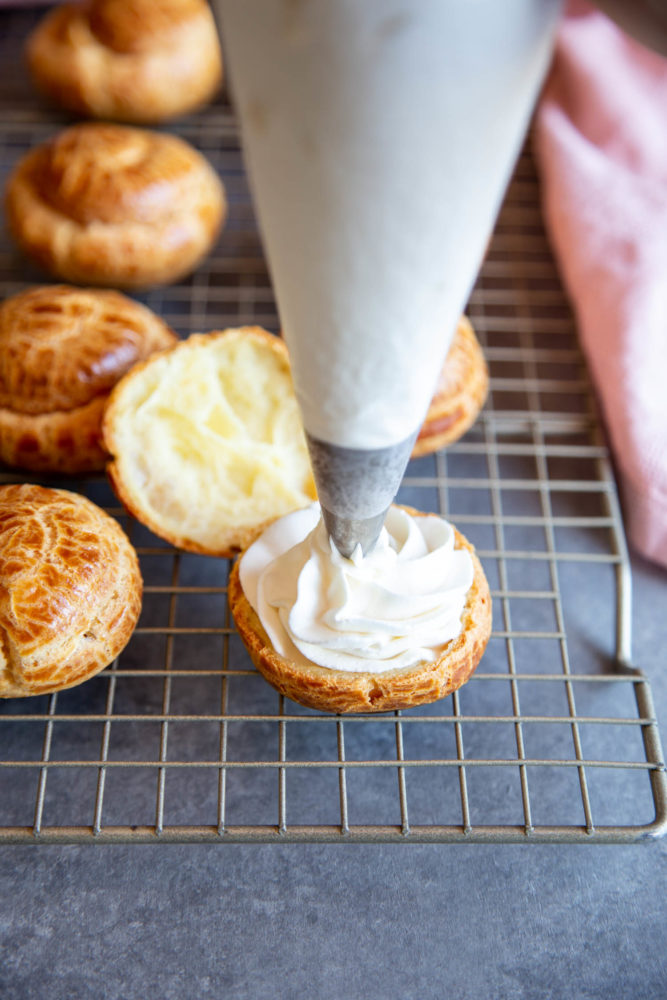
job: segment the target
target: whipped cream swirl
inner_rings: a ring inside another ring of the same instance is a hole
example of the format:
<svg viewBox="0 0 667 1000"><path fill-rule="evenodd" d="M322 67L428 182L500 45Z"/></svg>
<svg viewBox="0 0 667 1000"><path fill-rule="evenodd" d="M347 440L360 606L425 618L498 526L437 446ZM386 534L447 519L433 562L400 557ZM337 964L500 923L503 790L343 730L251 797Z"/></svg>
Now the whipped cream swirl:
<svg viewBox="0 0 667 1000"><path fill-rule="evenodd" d="M359 547L350 559L342 557L329 538L317 503L276 520L245 553L240 563L240 576L243 589L278 653L295 661L343 671L379 673L436 659L445 644L461 632L461 617L473 578L473 564L468 550L455 548L455 531L449 523L436 515L414 517L399 507L391 507L375 549L364 558Z"/></svg>

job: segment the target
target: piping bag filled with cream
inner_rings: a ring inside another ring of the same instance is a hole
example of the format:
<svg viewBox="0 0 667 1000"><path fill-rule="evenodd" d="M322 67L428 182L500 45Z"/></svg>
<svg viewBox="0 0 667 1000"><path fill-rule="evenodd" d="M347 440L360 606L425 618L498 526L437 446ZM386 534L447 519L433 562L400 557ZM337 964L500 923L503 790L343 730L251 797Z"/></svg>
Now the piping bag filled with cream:
<svg viewBox="0 0 667 1000"><path fill-rule="evenodd" d="M250 181L307 436L320 503L328 532L342 555L372 550L400 482L482 257L550 56L552 34L561 4L556 0L215 0Z"/></svg>

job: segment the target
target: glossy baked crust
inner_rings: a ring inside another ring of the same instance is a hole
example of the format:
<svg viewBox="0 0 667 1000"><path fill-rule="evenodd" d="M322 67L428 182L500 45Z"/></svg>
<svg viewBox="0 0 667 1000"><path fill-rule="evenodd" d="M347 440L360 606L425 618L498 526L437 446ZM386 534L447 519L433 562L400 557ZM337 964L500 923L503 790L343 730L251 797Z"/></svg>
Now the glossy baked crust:
<svg viewBox="0 0 667 1000"><path fill-rule="evenodd" d="M16 295L0 303L0 460L9 465L37 471L79 473L103 469L108 456L101 443L101 418L110 390L134 363L174 344L178 338L163 321L144 306L115 291L83 289L65 286L42 286Z"/></svg>
<svg viewBox="0 0 667 1000"><path fill-rule="evenodd" d="M50 693L82 683L112 662L129 640L141 610L142 584L136 553L118 523L90 501L77 494L30 485L0 486L0 697L20 697Z"/></svg>
<svg viewBox="0 0 667 1000"><path fill-rule="evenodd" d="M46 270L73 284L136 288L173 282L192 271L214 244L225 216L225 197L221 181L207 160L185 141L172 135L111 124L85 123L68 128L24 156L11 173L6 190L7 219L13 235L24 251Z"/></svg>
<svg viewBox="0 0 667 1000"><path fill-rule="evenodd" d="M29 37L26 50L29 68L35 84L48 97L76 114L131 123L156 123L190 111L210 100L219 88L222 76L220 46L214 21L208 4L203 0L89 0L89 2L64 4L47 13Z"/></svg>
<svg viewBox="0 0 667 1000"><path fill-rule="evenodd" d="M277 653L254 610L245 596L240 582L239 561L235 563L229 578L228 595L229 606L239 633L256 668L282 694L307 707L335 713L370 713L409 708L441 699L460 687L469 679L481 659L491 632L491 599L488 584L481 565L470 543L457 531L455 548L466 548L473 559L474 575L462 617L462 630L459 636L447 644L437 660L380 674L356 673L327 669L314 664L307 666L294 662ZM409 510L414 515L420 512Z"/></svg>
<svg viewBox="0 0 667 1000"><path fill-rule="evenodd" d="M413 458L429 454L456 441L472 426L485 402L488 391L488 372L483 353L468 317L462 315L435 392L412 453Z"/></svg>

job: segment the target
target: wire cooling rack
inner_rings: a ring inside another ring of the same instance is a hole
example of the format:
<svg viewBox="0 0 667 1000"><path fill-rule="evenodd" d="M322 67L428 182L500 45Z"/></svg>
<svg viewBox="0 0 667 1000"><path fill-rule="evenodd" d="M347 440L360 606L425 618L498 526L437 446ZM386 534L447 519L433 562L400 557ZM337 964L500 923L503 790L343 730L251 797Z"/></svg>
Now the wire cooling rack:
<svg viewBox="0 0 667 1000"><path fill-rule="evenodd" d="M667 825L664 765L648 681L631 664L630 572L616 492L572 321L542 229L534 165L526 149L516 170L468 308L492 372L490 399L475 427L455 447L410 463L398 500L451 517L477 547L492 588L495 630L477 673L458 693L434 705L374 716L333 716L304 709L276 694L255 671L233 627L225 599L229 562L177 552L125 515L103 478L48 481L84 493L119 518L139 553L145 584L144 609L131 642L110 668L80 687L52 696L0 702L0 842L61 842L270 841L627 842L660 835ZM183 334L246 324L278 330L275 305L248 194L233 115L222 102L173 127L208 155L224 179L230 202L230 218L214 253L188 282L151 292L143 300ZM23 152L67 123L33 96L17 59L29 19L4 15L0 37L2 123L0 127L0 181ZM0 245L0 293L3 297L45 279L29 267L3 235ZM0 481L20 481L24 475L4 469Z"/></svg>

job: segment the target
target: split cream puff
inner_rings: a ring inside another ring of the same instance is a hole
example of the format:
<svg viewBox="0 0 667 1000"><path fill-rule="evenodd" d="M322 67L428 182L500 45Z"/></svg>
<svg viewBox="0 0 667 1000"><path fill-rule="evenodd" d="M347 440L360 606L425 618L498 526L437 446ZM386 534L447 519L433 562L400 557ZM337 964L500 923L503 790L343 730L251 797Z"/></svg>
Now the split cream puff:
<svg viewBox="0 0 667 1000"><path fill-rule="evenodd" d="M257 670L282 694L307 707L335 713L368 713L410 708L446 697L469 679L481 659L491 632L491 598L485 574L471 544L450 524L439 516L395 506L390 509L375 548L362 558L360 549L347 559L334 548L316 504L278 519L242 554L233 567L228 588L229 605L239 633Z"/></svg>

